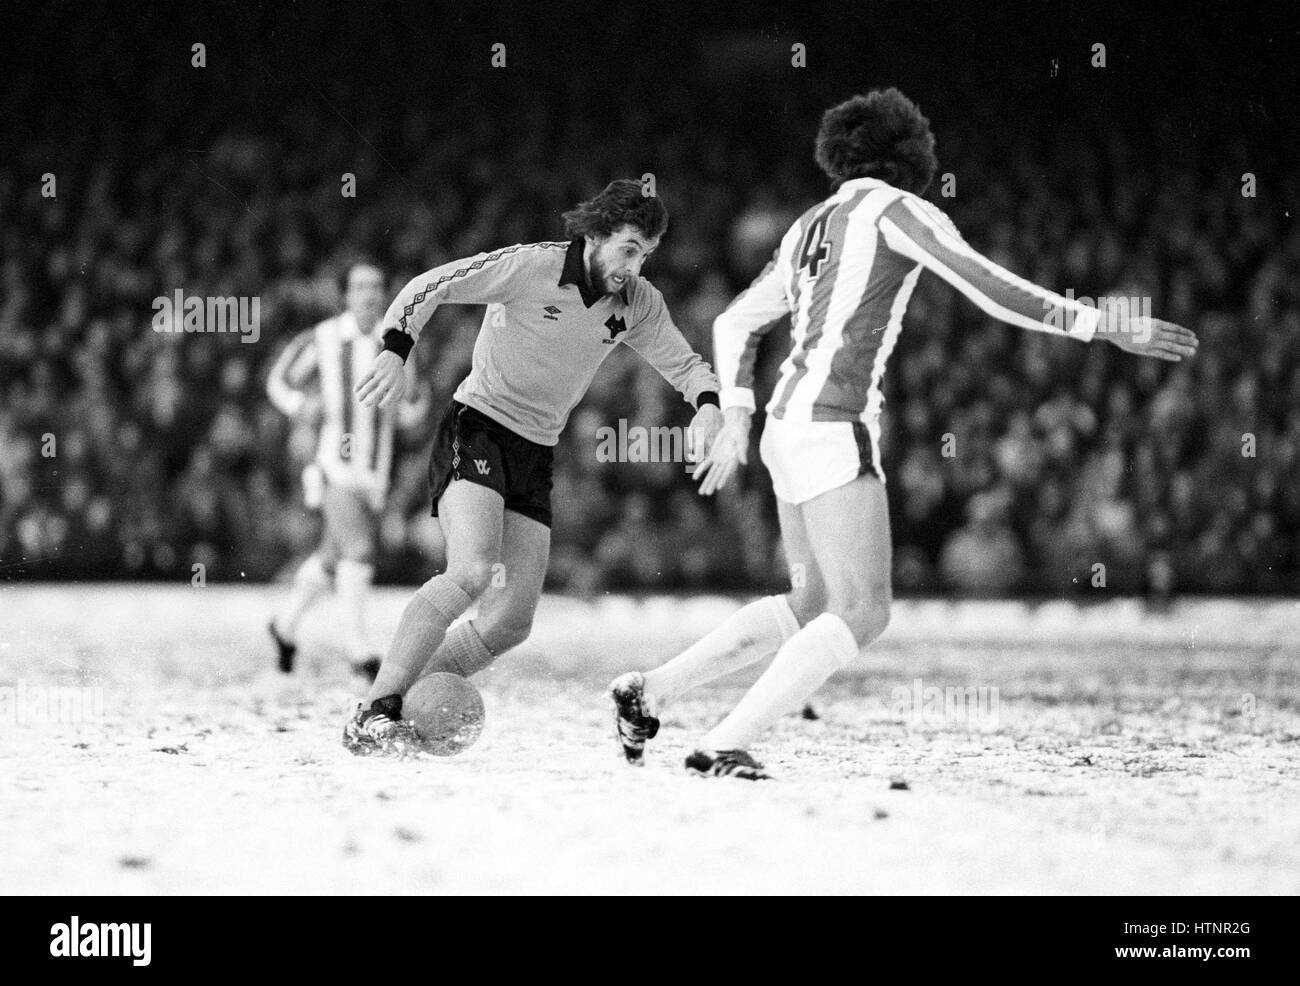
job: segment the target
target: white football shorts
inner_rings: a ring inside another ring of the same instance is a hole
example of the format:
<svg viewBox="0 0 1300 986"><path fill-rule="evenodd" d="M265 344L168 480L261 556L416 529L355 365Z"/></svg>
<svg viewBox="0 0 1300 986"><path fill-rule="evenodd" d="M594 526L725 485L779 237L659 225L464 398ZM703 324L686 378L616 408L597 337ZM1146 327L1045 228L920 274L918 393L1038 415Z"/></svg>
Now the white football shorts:
<svg viewBox="0 0 1300 986"><path fill-rule="evenodd" d="M860 421L794 421L779 419L768 415L760 442L760 456L771 476L775 493L782 500L792 504L799 504L852 481L862 474L872 473L883 483L885 478L880 465L878 424L869 426Z"/></svg>

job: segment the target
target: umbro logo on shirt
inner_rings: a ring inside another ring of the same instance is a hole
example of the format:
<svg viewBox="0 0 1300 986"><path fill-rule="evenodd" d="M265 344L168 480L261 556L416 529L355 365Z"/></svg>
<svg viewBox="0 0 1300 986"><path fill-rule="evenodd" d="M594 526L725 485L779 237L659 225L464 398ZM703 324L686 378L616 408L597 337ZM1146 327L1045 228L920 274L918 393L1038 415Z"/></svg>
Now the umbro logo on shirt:
<svg viewBox="0 0 1300 986"><path fill-rule="evenodd" d="M557 315L561 314L561 309L553 305L548 305L543 309L544 313L544 319L558 321Z"/></svg>

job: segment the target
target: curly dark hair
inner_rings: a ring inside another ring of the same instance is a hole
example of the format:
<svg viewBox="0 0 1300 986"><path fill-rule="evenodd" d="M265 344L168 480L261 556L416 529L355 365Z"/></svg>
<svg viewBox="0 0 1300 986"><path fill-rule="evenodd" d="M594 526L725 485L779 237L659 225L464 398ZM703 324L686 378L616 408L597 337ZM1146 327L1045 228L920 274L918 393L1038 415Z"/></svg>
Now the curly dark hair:
<svg viewBox="0 0 1300 986"><path fill-rule="evenodd" d="M619 179L612 182L590 200L580 203L573 209L563 214L566 238L575 239L589 234L607 236L625 224L633 226L646 236L653 239L662 236L668 225L668 212L658 196L643 194L641 182L631 179Z"/></svg>
<svg viewBox="0 0 1300 986"><path fill-rule="evenodd" d="M845 181L859 177L873 177L910 192L921 194L928 188L938 167L934 148L935 142L928 120L914 103L896 88L890 87L855 96L829 109L824 113L816 139L814 158L836 187Z"/></svg>

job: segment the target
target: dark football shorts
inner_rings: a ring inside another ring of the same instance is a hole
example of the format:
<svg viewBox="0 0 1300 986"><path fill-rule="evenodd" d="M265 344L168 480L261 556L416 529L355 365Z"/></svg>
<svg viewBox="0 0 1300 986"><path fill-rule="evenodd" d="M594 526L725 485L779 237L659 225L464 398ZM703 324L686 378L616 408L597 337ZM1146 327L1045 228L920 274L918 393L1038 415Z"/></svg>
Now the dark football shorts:
<svg viewBox="0 0 1300 986"><path fill-rule="evenodd" d="M433 516L438 516L438 501L453 480L464 480L492 489L502 496L505 508L551 527L552 448L529 441L473 408L453 400L440 424L431 455L429 473Z"/></svg>

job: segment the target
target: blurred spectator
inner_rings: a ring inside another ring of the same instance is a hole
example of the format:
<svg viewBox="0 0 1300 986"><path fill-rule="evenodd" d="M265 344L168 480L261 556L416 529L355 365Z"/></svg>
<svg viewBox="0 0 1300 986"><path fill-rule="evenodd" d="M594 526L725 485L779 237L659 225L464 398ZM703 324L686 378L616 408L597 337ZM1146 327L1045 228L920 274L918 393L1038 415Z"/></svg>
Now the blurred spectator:
<svg viewBox="0 0 1300 986"><path fill-rule="evenodd" d="M1020 589L1025 576L1025 567L1020 546L1007 521L1006 514L1008 498L986 491L973 497L967 504L968 523L950 536L941 553L940 566L945 582L965 595L995 597Z"/></svg>

